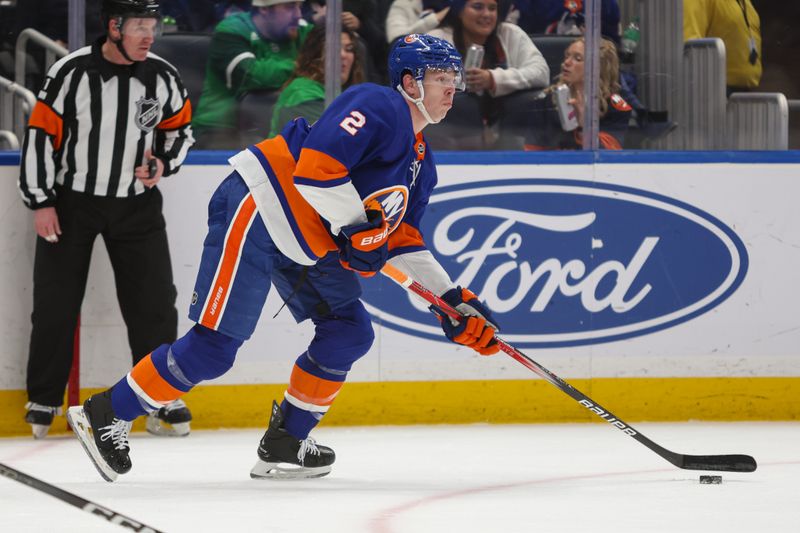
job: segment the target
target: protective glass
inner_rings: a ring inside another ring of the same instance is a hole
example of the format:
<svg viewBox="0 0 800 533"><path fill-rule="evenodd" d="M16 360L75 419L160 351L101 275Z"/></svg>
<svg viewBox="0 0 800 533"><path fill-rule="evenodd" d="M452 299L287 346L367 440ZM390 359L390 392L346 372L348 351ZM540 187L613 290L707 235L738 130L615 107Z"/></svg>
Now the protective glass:
<svg viewBox="0 0 800 533"><path fill-rule="evenodd" d="M453 88L458 91L464 91L466 87L462 68L455 68L451 65L444 65L442 66L429 66L426 70L423 80L423 85L436 85L448 88Z"/></svg>
<svg viewBox="0 0 800 533"><path fill-rule="evenodd" d="M120 29L121 35L128 35L137 38L146 38L148 37L155 38L161 35L163 26L161 19L151 18L124 18Z"/></svg>

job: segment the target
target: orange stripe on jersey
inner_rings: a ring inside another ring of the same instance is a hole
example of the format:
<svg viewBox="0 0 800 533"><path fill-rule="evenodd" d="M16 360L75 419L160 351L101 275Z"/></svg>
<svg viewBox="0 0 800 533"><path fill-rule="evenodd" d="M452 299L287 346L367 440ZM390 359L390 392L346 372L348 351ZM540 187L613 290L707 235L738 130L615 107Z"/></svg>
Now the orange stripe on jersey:
<svg viewBox="0 0 800 533"><path fill-rule="evenodd" d="M390 234L388 244L389 250L405 247L414 246L424 246L424 242L421 234L417 229L406 223L402 222L395 231Z"/></svg>
<svg viewBox="0 0 800 533"><path fill-rule="evenodd" d="M208 293L204 311L200 321L202 325L215 330L218 324L227 298L230 292L234 276L245 240L245 234L256 212L256 205L252 194L248 194L243 200L235 217L231 224L224 246L217 272Z"/></svg>
<svg viewBox="0 0 800 533"><path fill-rule="evenodd" d="M149 354L133 367L130 373L130 376L147 396L151 399L163 405L171 402L180 397L185 393L175 388L166 381L158 372L152 361L151 354Z"/></svg>
<svg viewBox="0 0 800 533"><path fill-rule="evenodd" d="M325 181L342 178L349 174L348 169L339 161L327 154L310 148L302 148L294 174L300 177L322 181Z"/></svg>
<svg viewBox="0 0 800 533"><path fill-rule="evenodd" d="M49 136L53 137L53 146L56 151L60 149L63 137L63 119L48 105L41 101L37 101L31 114L29 120L29 127L39 128L46 132Z"/></svg>
<svg viewBox="0 0 800 533"><path fill-rule="evenodd" d="M264 155L277 178L280 191L284 194L286 202L296 225L308 245L317 257L323 257L328 252L338 249L330 235L323 225L319 215L303 197L296 188L293 178L296 171L295 166L295 161L283 137L278 136L259 143L255 145Z"/></svg>
<svg viewBox="0 0 800 533"><path fill-rule="evenodd" d="M338 382L322 379L307 372L295 365L292 372L288 389L288 393L300 401L318 406L330 406L345 382Z"/></svg>
<svg viewBox="0 0 800 533"><path fill-rule="evenodd" d="M185 104L178 113L167 119L161 121L156 127L162 130L172 130L177 129L191 122L192 116L192 110L190 101L186 100Z"/></svg>

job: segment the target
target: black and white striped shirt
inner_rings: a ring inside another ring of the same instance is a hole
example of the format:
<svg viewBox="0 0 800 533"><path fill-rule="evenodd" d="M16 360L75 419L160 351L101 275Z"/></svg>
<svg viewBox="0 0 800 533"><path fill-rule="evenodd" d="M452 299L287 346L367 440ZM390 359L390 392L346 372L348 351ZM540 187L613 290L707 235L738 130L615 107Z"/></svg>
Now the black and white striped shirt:
<svg viewBox="0 0 800 533"><path fill-rule="evenodd" d="M146 60L130 66L118 65L103 59L101 48L104 38L63 58L51 67L30 118L23 147L19 185L24 202L32 209L56 205L55 183L76 191L104 197L129 197L144 192L144 186L134 175L134 168L145 163L145 152L149 150L164 163L164 177L176 173L194 141L191 129L191 106L177 70L166 61L151 53Z"/></svg>

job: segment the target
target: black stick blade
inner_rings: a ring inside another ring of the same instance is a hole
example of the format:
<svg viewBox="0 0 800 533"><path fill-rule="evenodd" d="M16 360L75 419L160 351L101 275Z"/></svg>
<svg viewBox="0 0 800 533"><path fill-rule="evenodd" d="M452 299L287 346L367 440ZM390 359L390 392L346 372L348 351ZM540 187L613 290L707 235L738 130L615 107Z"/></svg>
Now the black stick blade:
<svg viewBox="0 0 800 533"><path fill-rule="evenodd" d="M754 458L748 455L717 455L705 456L683 455L681 464L676 465L681 468L691 470L717 471L738 472L752 472L756 470L757 464Z"/></svg>

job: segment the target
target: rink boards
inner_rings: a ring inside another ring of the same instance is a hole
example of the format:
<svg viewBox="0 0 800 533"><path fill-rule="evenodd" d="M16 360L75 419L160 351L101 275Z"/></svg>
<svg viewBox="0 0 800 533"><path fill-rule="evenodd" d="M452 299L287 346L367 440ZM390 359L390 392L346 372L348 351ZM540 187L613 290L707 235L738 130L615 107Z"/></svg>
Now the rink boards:
<svg viewBox="0 0 800 533"><path fill-rule="evenodd" d="M800 215L798 211L800 155L793 153L653 153L439 154L440 182L427 210L423 230L429 247L458 283L468 286L494 309L505 339L627 420L729 420L798 419L800 410L793 393L800 389L800 320L794 304L800 299ZM367 424L438 422L587 420L592 416L564 395L503 354L486 359L442 341L432 315L385 278L364 282L364 302L375 318L376 341L370 353L356 365L326 423ZM260 425L270 398L280 397L295 358L314 334L309 324L296 325L286 309L273 318L281 303L271 294L254 337L243 346L233 370L212 384L199 387L186 397L198 415L198 427ZM0 435L27 431L21 421L29 323L34 239L31 218L15 191L18 157L0 154L3 212L3 351L0 355ZM229 172L222 153L196 152L178 175L162 182L182 332L192 324L185 318L205 232L207 202L215 187ZM82 312L81 347L81 382L86 391L108 386L128 370L130 363L124 326L116 303L111 268L99 239ZM402 207L403 191L384 203L390 215Z"/></svg>

